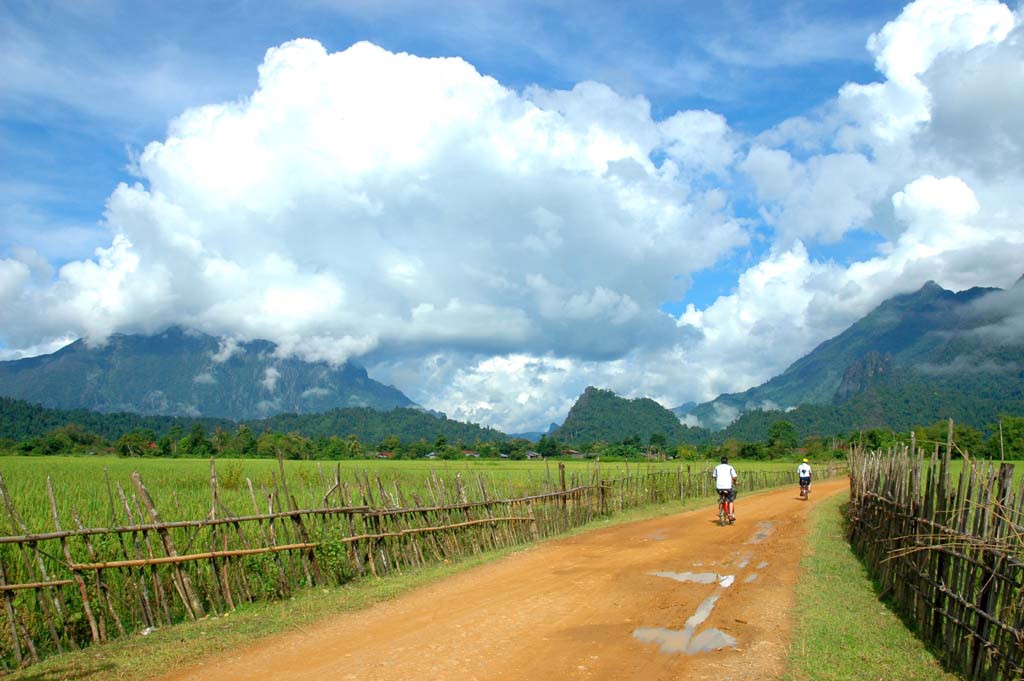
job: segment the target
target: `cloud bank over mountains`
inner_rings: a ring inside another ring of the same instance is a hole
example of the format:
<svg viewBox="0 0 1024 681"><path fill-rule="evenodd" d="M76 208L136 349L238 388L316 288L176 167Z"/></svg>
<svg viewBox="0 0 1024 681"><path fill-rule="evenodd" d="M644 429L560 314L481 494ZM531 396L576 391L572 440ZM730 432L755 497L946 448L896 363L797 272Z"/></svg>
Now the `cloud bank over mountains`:
<svg viewBox="0 0 1024 681"><path fill-rule="evenodd" d="M460 58L422 58L362 42L330 54L316 41L301 38L267 50L256 90L244 99L188 109L171 122L165 140L150 143L134 162L139 182L115 188L105 207L110 243L90 258L53 267L25 248L0 261L0 341L28 355L81 335L100 343L113 332L154 332L175 323L231 339L264 338L279 343L282 353L339 363L353 358L427 407L510 431L531 429L561 419L585 385L599 385L628 396L650 395L668 406L740 390L765 380L893 294L919 288L929 278L948 288L1011 284L1024 270L1021 184L1024 135L1024 42L1020 14L995 1L917 0L866 42L880 76L876 83L848 83L817 109L753 136L742 134L714 111L681 111L659 119L643 96L623 96L599 82L581 82L570 90L508 88ZM663 311L664 303L682 301L693 275L739 253L757 253L730 293L701 310L691 304L677 317ZM814 255L818 246L843 243L869 233L880 242L872 256L845 263Z"/></svg>

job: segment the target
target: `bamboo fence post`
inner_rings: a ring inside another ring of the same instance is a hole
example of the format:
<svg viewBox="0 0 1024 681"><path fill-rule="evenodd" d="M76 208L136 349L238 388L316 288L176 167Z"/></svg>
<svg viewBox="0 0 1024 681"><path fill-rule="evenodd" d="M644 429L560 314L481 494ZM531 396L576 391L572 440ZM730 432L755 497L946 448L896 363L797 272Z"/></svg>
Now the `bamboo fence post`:
<svg viewBox="0 0 1024 681"><path fill-rule="evenodd" d="M566 491L565 466L564 462L560 461L558 465L559 470L560 488L563 495L561 498L561 505L564 510L566 503L566 499L564 494Z"/></svg>
<svg viewBox="0 0 1024 681"><path fill-rule="evenodd" d="M359 547L354 543L349 544L350 550L350 556L359 574L364 575L366 571ZM355 527L353 516L346 514L343 518L343 530L347 532L349 537L353 537L357 535ZM342 484L343 502L345 506L351 505L351 498L348 483L346 482Z"/></svg>
<svg viewBox="0 0 1024 681"><path fill-rule="evenodd" d="M21 556L26 576L33 581L43 583L50 581L48 574L35 541L28 541L28 551L23 543L18 542L18 551ZM52 641L59 652L65 652L54 624L56 618L52 615L47 598L52 598L54 606L62 616L63 610L56 595L52 593L52 589L36 588L34 592ZM0 495L13 527L20 529L24 535L30 534L27 527L18 513L9 494L2 474L0 474ZM39 579L33 578L38 569ZM32 649L34 657L34 644Z"/></svg>
<svg viewBox="0 0 1024 681"><path fill-rule="evenodd" d="M216 558L211 559L214 576L219 588L220 595L224 602L227 610L234 610L235 606L233 601L226 561L221 562ZM208 518L212 521L217 520L217 508L219 504L219 495L217 474L214 457L210 457L210 489L211 503ZM220 542L222 547L225 552L228 548L227 532L222 532L218 524L213 524L211 528L211 536L210 545L215 550Z"/></svg>
<svg viewBox="0 0 1024 681"><path fill-rule="evenodd" d="M205 615L202 604L196 594L191 581L187 574L179 565L174 565L175 582L180 590L183 602L189 615L193 620ZM141 477L137 472L133 472L131 477L141 502L146 508L152 521L159 525L163 523L159 513L148 491L142 481ZM178 555L169 532L166 528L158 527L157 531L162 541L167 555L173 557Z"/></svg>
<svg viewBox="0 0 1024 681"><path fill-rule="evenodd" d="M153 617L145 584L144 573L140 579L142 586L136 580L134 569L128 569L126 580L128 587L138 600L143 623L147 626L155 626L155 621ZM116 526L117 513L109 472L105 469L105 481L108 494L108 501L111 507L110 524ZM123 534L119 532L116 536L122 553L126 560L130 558ZM130 511L119 484L118 489L129 516L128 521L131 525ZM132 536L136 550L136 558L140 555L138 550L137 533L132 532Z"/></svg>
<svg viewBox="0 0 1024 681"><path fill-rule="evenodd" d="M153 578L153 598L156 602L155 606L150 600L145 568L139 570L138 590L143 614L143 621L149 626L157 626L159 622L159 609L162 602L166 602L166 597L162 601L163 585L153 565L150 572ZM122 503L126 519L129 524L134 524L134 517L131 505L120 483L117 483L117 491ZM143 554L138 531L133 531L131 534L135 557L140 558ZM130 559L126 545L121 541L122 550L126 559ZM170 610L165 608L165 622L170 623ZM148 538L143 532L143 540L148 545ZM128 570L130 578L134 573L132 567Z"/></svg>
<svg viewBox="0 0 1024 681"><path fill-rule="evenodd" d="M18 624L20 626L23 637L31 659L33 663L38 663L40 660L36 646L25 622L24 612L20 612Z"/></svg>
<svg viewBox="0 0 1024 681"><path fill-rule="evenodd" d="M287 569L279 553L273 551L272 555L275 563L278 568L278 585L277 592L279 596L283 596L290 591ZM267 519L267 525L264 526L262 517L258 522L261 529L264 535L264 540L271 546L276 546L276 541L273 518ZM256 514L260 516L260 510L256 499L251 481L247 477L247 482L251 500ZM273 514L273 495L270 493L266 493L268 508L269 513Z"/></svg>
<svg viewBox="0 0 1024 681"><path fill-rule="evenodd" d="M95 575L96 590L101 604L105 606L120 635L125 635L125 629L114 605L109 585L103 578L101 571L97 571ZM88 535L85 535L84 542L90 559L94 561L98 560L96 552ZM99 633L101 640L108 640L110 636L104 619L102 617L99 622ZM84 528L76 508L72 513L74 522L79 529ZM73 564L69 558L69 566ZM78 575L77 570L72 573Z"/></svg>
<svg viewBox="0 0 1024 681"><path fill-rule="evenodd" d="M3 595L5 612L9 625L12 644L16 662L19 667L23 666L24 662L16 622L16 613L14 607L14 596L13 592L7 590L3 590ZM0 560L0 586L6 586L8 582L6 568L4 561Z"/></svg>
<svg viewBox="0 0 1024 681"><path fill-rule="evenodd" d="M84 613L88 621L93 642L99 642L99 634L96 621L93 615L85 582L81 575L76 572L73 577L82 599ZM48 496L55 528L58 532L62 530L50 476L47 476L46 481ZM74 562L66 538L62 537L59 542L68 565Z"/></svg>

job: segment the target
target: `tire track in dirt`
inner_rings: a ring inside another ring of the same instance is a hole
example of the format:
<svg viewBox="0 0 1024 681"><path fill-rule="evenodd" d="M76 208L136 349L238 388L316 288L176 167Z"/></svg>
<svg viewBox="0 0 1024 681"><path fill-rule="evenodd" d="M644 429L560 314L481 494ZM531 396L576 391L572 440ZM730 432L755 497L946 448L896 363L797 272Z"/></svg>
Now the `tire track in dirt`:
<svg viewBox="0 0 1024 681"><path fill-rule="evenodd" d="M196 680L273 679L387 681L404 679L527 680L598 679L655 680L686 679L721 681L776 678L783 669L788 651L791 613L796 604L795 585L805 541L808 511L825 498L848 489L847 479L816 483L809 502L799 501L796 486L737 499L737 524L719 528L713 501L700 510L597 530L571 538L550 541L358 612L337 616L301 631L275 636L165 676L166 681Z"/></svg>

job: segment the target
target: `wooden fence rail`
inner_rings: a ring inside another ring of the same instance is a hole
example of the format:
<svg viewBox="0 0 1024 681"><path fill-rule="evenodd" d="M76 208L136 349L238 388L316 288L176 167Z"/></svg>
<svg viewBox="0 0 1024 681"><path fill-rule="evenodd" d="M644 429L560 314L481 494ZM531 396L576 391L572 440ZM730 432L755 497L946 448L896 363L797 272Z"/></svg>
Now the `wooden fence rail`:
<svg viewBox="0 0 1024 681"><path fill-rule="evenodd" d="M468 485L459 473L447 480L433 473L416 492L358 471L351 482L341 480L340 469L313 497L322 501L320 508L300 508L289 489L282 464L271 488L257 488L246 479L253 511L240 516L224 505L220 497L215 462L210 463L210 511L204 519L164 520L139 474L133 473L131 489L111 486L111 516L125 521L109 528L85 527L73 510L74 527L62 526L50 482L53 528L30 528L24 524L0 474L0 500L13 534L0 537L0 594L8 626L0 632L0 670L26 666L49 654L188 619L227 612L246 602L283 597L302 585L338 584L363 575L378 576L553 536L599 517L647 504L714 495L713 484L706 469L679 466L673 471L655 471L636 466L615 477L602 477L600 465L570 474L558 463L557 479L548 467L546 478L525 494L514 496L498 482L478 476ZM744 492L793 483L793 473L759 471L742 475ZM846 474L845 462L820 469L820 478Z"/></svg>
<svg viewBox="0 0 1024 681"><path fill-rule="evenodd" d="M896 607L909 620L917 623L917 634L932 647L946 666L972 679L995 681L1024 679L1024 558L1021 528L1024 517L1024 485L1014 489L1012 464L976 460L957 452L963 463L956 484L952 483L954 447L951 435L945 447L936 446L929 455L914 445L893 451L871 453L855 452L851 455L851 494L850 523L851 541Z"/></svg>

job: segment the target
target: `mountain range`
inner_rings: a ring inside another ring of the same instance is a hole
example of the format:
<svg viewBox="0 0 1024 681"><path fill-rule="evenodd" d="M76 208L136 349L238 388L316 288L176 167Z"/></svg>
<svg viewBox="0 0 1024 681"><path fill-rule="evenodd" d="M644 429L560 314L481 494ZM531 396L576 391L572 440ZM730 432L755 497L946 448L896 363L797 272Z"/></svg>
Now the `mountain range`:
<svg viewBox="0 0 1024 681"><path fill-rule="evenodd" d="M864 408L864 403L885 396L884 403L905 400L934 403L930 397L942 393L949 402L945 410L957 410L955 403L962 400L987 402L985 413L969 415L973 419L994 417L1001 407L1005 410L1021 403L1024 375L1024 277L1010 289L975 288L953 293L929 281L918 291L888 299L837 336L824 342L767 382L740 393L726 394L686 410L689 422L717 430L733 422L738 416L751 411L788 411L804 405L841 409L845 406ZM946 416L941 405L934 418Z"/></svg>
<svg viewBox="0 0 1024 681"><path fill-rule="evenodd" d="M765 440L772 425L781 419L793 423L799 435L826 435L878 428L905 431L946 418L983 430L998 420L1001 414L1024 414L1024 277L1009 290L978 288L953 293L930 281L916 292L890 298L837 336L824 342L768 382L740 393L724 394L704 404L687 403L669 411L650 399L629 400L590 386L579 398L555 436L571 442L603 441L617 442L638 436L645 442L654 431L664 434L668 441L701 445L733 438L747 442Z"/></svg>
<svg viewBox="0 0 1024 681"><path fill-rule="evenodd" d="M784 419L794 424L801 435L846 432L877 427L901 431L948 417L981 429L1005 413L1024 414L1024 277L1008 290L975 288L953 293L930 281L918 291L888 299L836 337L827 340L766 383L740 393L724 394L704 404L688 403L670 411L649 398L626 399L592 386L585 389L561 426L551 425L546 434L565 442L616 442L660 433L669 442L707 443L733 437L746 441L763 440L773 422ZM372 380L362 368L350 363L341 366L277 357L275 344L259 340L235 344L175 327L154 336L114 335L102 346L91 346L80 340L52 354L0 363L0 395L54 409L247 421L259 427L286 427L321 435L351 427L372 434L389 431L388 418L416 437L448 433L468 440L502 437L500 432L475 426L464 433L442 414L424 412L398 389ZM420 423L414 412L446 423ZM524 433L532 440L544 433Z"/></svg>
<svg viewBox="0 0 1024 681"><path fill-rule="evenodd" d="M367 407L378 410L418 406L399 390L371 379L363 368L351 363L336 366L323 362L306 362L296 358L279 358L275 344L262 340L232 344L208 335L173 327L153 336L115 334L102 345L91 346L81 339L51 354L0 363L0 395L60 409L86 409L105 413L128 412L149 415L226 418L236 421L263 418L283 413L312 414L339 408Z"/></svg>

